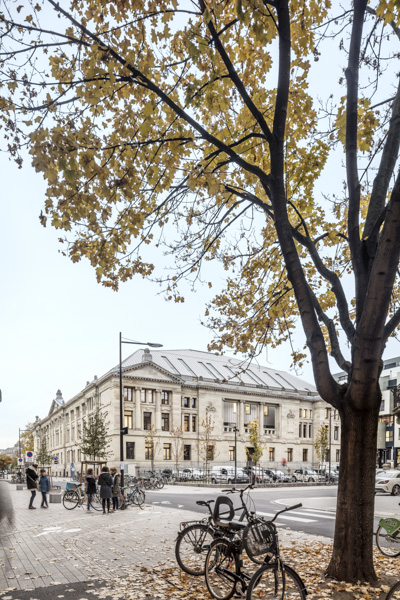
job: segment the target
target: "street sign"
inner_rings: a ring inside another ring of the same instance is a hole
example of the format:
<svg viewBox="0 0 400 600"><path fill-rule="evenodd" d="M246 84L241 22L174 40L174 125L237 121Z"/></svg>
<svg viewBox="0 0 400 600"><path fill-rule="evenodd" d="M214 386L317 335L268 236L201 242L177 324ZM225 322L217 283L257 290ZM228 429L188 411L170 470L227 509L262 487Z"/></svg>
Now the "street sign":
<svg viewBox="0 0 400 600"><path fill-rule="evenodd" d="M23 464L23 459L22 458L18 458L18 464L21 465Z"/></svg>
<svg viewBox="0 0 400 600"><path fill-rule="evenodd" d="M58 464L58 456L55 456L54 459L54 464Z"/></svg>
<svg viewBox="0 0 400 600"><path fill-rule="evenodd" d="M28 462L33 462L34 453L31 451L27 451L25 454L25 461Z"/></svg>

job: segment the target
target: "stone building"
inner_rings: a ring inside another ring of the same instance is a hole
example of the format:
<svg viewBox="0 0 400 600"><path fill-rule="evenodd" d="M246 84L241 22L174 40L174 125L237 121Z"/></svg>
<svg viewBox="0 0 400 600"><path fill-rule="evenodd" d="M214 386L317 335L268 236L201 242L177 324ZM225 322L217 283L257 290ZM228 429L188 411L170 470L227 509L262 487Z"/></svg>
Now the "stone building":
<svg viewBox="0 0 400 600"><path fill-rule="evenodd" d="M248 432L248 424L258 418L265 451L260 464L274 468L281 467L283 462L290 468L319 463L313 445L317 430L331 421L331 461L339 462L339 421L317 394L314 386L288 373L254 363L249 367L237 359L194 350L145 350L136 351L122 363L124 427L128 427L128 433L123 436L124 460L126 472L149 469L151 462L151 447L148 436L151 429L156 430L154 463L158 469L175 468L174 431L182 427L183 451L179 459L179 467L204 467L204 424L207 418L214 427L211 436L215 445L213 464L233 464L235 457L235 428L236 436L237 464L244 466L247 461L246 447L251 449ZM70 475L71 463L79 470L82 424L96 410L106 412L111 440L108 465L120 467L120 404L119 365L99 378L95 377L79 394L65 402L60 391L52 402L48 416L35 422L35 450L41 436L45 435L50 453L57 458L53 471L59 475Z"/></svg>

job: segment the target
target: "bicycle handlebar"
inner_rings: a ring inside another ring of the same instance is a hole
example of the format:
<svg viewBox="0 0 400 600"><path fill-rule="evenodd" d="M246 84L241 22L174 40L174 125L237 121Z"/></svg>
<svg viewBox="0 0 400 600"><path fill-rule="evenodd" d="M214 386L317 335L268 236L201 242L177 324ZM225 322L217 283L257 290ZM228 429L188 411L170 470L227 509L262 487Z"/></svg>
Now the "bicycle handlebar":
<svg viewBox="0 0 400 600"><path fill-rule="evenodd" d="M288 507L286 507L283 509L277 512L274 517L270 520L271 523L274 522L277 517L281 514L285 512L293 510L299 508L303 506L302 503L298 503L298 504Z"/></svg>

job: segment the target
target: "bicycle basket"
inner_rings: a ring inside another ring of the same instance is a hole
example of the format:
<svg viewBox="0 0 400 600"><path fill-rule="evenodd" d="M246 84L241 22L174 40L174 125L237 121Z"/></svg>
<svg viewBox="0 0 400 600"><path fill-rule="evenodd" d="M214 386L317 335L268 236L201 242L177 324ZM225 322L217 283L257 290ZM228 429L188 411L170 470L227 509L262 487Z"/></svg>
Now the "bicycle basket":
<svg viewBox="0 0 400 600"><path fill-rule="evenodd" d="M267 554L275 554L276 550L276 536L274 527L269 522L263 521L258 521L249 524L244 531L243 540L243 545L246 552L250 559L253 560L262 555Z"/></svg>

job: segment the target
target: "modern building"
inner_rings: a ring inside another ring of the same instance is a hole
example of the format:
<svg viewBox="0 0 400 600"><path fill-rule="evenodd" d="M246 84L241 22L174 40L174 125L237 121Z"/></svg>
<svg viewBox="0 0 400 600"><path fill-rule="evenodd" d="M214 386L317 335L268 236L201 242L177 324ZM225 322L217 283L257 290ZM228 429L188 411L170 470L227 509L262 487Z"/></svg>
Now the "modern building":
<svg viewBox="0 0 400 600"><path fill-rule="evenodd" d="M400 357L386 359L383 362L383 366L379 382L382 394L381 406L380 406L378 430L378 452L377 461L380 466L384 464L392 464L396 466L400 465L400 387ZM333 376L337 381L342 382L347 381L347 376L343 371Z"/></svg>
<svg viewBox="0 0 400 600"><path fill-rule="evenodd" d="M254 363L249 366L237 359L194 350L146 350L139 349L122 362L123 400L123 422L128 432L123 437L123 446L125 470L131 473L151 468L151 431L155 431L155 450L154 463L158 469L174 468L177 433L181 435L183 449L178 459L180 467L203 468L205 448L212 441L213 464L233 464L237 452L237 465L246 465L247 459L246 447L251 452L249 437L249 423L257 419L265 451L260 464L277 468L284 463L291 468L319 463L313 444L316 432L323 425L331 427L331 460L339 463L340 423L337 416L319 397L314 386L288 373ZM48 415L34 424L35 450L39 445L40 436L46 435L48 449L56 459L53 473L70 475L71 467L80 470L82 425L97 409L106 414L111 441L108 465L120 467L120 402L119 365L99 378L95 377L82 391L68 401L64 401L60 390L52 402ZM210 440L206 439L206 421L211 425Z"/></svg>

